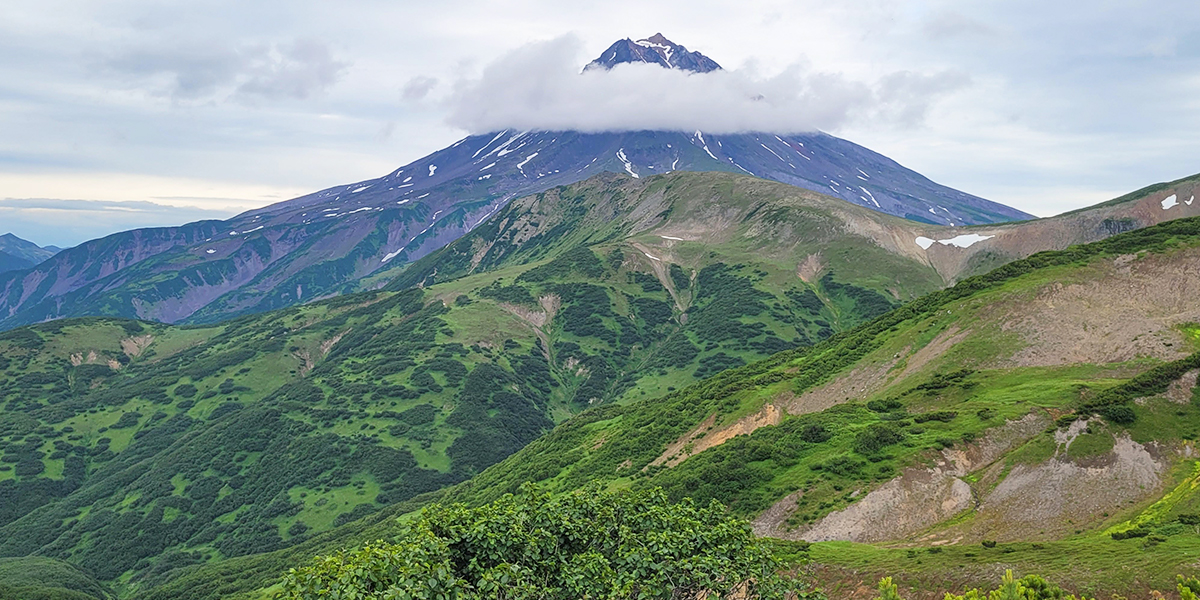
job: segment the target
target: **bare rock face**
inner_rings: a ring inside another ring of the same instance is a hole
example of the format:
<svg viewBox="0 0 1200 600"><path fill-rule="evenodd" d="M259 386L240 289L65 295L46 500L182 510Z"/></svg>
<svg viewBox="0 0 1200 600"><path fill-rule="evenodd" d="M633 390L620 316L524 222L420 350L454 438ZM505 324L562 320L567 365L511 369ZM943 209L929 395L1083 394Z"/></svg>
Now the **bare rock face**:
<svg viewBox="0 0 1200 600"><path fill-rule="evenodd" d="M597 58L586 66L585 70L598 69L610 69L618 64L635 63L657 64L666 68L678 69L695 73L704 73L722 69L720 65L710 58L698 52L689 51L684 47L671 41L659 32L651 37L634 41L628 38L614 43Z"/></svg>
<svg viewBox="0 0 1200 600"><path fill-rule="evenodd" d="M952 473L938 469L906 471L902 476L890 481L847 508L828 515L800 537L807 541L821 541L844 540L863 542L872 542L902 538L950 518L970 508L972 504L972 492L970 486Z"/></svg>
<svg viewBox="0 0 1200 600"><path fill-rule="evenodd" d="M1125 437L1116 437L1111 453L1082 459L1067 458L1066 451L1073 439L1080 434L1087 421L1080 421L1058 435L1059 453L1039 464L1017 464L1006 473L999 473L1004 464L996 461L1046 428L1049 418L1037 413L994 430L980 442L967 447L944 450L933 468L908 470L842 510L834 512L807 528L788 529L787 522L803 492L792 493L758 516L752 524L757 535L796 540L874 542L914 539L917 535L922 543L936 545L986 539L1001 541L1058 539L1074 530L1100 523L1105 515L1159 495L1170 462L1158 446L1145 446ZM996 475L997 485L980 495L963 478L984 469ZM965 524L925 533L971 508L977 513Z"/></svg>
<svg viewBox="0 0 1200 600"><path fill-rule="evenodd" d="M758 517L753 525L758 535L810 541L834 541L875 542L907 538L972 508L975 504L974 493L962 477L992 463L1045 428L1049 421L1048 417L1035 413L992 430L983 440L964 449L944 449L934 467L926 469L909 469L844 509L831 513L810 527L787 531L786 520L794 510L799 493L788 496Z"/></svg>
<svg viewBox="0 0 1200 600"><path fill-rule="evenodd" d="M1102 521L1104 514L1158 495L1168 463L1154 448L1145 446L1125 437L1117 437L1111 453L1081 461L1073 461L1061 456L1036 465L1017 465L983 500L969 533L970 538L984 538L1002 541L1037 539L1056 539L1076 529Z"/></svg>

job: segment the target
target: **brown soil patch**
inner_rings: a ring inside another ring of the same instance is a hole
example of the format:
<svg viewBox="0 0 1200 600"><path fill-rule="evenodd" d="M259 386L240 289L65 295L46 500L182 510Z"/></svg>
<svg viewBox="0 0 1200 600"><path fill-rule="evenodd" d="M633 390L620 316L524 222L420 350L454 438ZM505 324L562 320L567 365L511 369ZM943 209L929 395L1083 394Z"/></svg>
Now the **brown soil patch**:
<svg viewBox="0 0 1200 600"><path fill-rule="evenodd" d="M798 265L797 274L801 280L810 283L817 281L823 272L825 267L819 253L808 255L803 262Z"/></svg>
<svg viewBox="0 0 1200 600"><path fill-rule="evenodd" d="M145 349L149 347L154 340L153 335L145 335L123 339L120 343L123 351L128 357L135 358L141 355Z"/></svg>
<svg viewBox="0 0 1200 600"><path fill-rule="evenodd" d="M1200 374L1200 370L1193 370L1186 373L1179 379L1171 383L1165 395L1168 400L1180 404L1186 404L1191 402Z"/></svg>
<svg viewBox="0 0 1200 600"><path fill-rule="evenodd" d="M977 516L963 532L971 540L987 538L1000 541L1057 539L1078 529L1098 524L1106 512L1115 512L1160 494L1168 463L1155 446L1146 447L1126 437L1118 437L1110 454L1074 462L1061 455L1037 465L1018 465L983 499Z"/></svg>
<svg viewBox="0 0 1200 600"><path fill-rule="evenodd" d="M756 534L786 539L814 541L846 540L860 542L874 542L907 538L975 506L974 491L961 477L997 461L1005 454L1042 430L1049 421L1048 417L1034 413L993 429L981 440L964 448L945 449L935 457L935 466L926 469L911 468L844 509L831 513L810 527L789 530L786 521L794 512L799 491L789 495L758 516L753 523ZM935 540L934 543L949 543L955 540Z"/></svg>
<svg viewBox="0 0 1200 600"><path fill-rule="evenodd" d="M671 444L660 456L651 462L649 466L663 465L673 467L692 455L720 445L739 435L747 435L761 427L778 425L783 418L784 412L774 405L768 404L757 412L746 416L727 426L715 431L707 431L714 425L716 416L712 415L690 432Z"/></svg>
<svg viewBox="0 0 1200 600"><path fill-rule="evenodd" d="M932 361L940 356L967 337L969 332L962 330L955 324L939 334L925 346L921 348L907 358L904 370L890 380L895 381L902 380L910 375L919 371Z"/></svg>
<svg viewBox="0 0 1200 600"><path fill-rule="evenodd" d="M550 359L549 351L550 341L545 329L546 325L552 322L561 306L561 298L555 294L549 294L539 298L538 300L541 311L527 307L503 302L497 303L501 308L517 317L530 326L537 337L541 340L544 353L547 359Z"/></svg>
<svg viewBox="0 0 1200 600"><path fill-rule="evenodd" d="M321 359L328 355L334 345L335 345L352 330L348 329L338 334L332 338L321 343L320 347Z"/></svg>
<svg viewBox="0 0 1200 600"><path fill-rule="evenodd" d="M652 249L635 242L630 242L631 246L646 256L654 275L666 289L680 312L686 311L690 304L690 290L677 290L672 279L669 275L669 264L674 261L668 249ZM648 258L654 256L657 260Z"/></svg>
<svg viewBox="0 0 1200 600"><path fill-rule="evenodd" d="M1028 344L1001 367L1048 366L1076 363L1104 363L1125 362L1142 356L1174 361L1187 353L1182 334L1172 328L1181 323L1200 320L1200 249L1193 248L1166 255L1150 255L1137 260L1121 257L1102 267L1107 272L1086 282L1048 284L1037 290L1036 297L1019 302L1010 309L1008 319L1000 328L1018 332Z"/></svg>
<svg viewBox="0 0 1200 600"><path fill-rule="evenodd" d="M783 397L778 400L789 414L796 415L820 412L838 404L864 398L881 388L886 380L886 373L896 364L897 358L887 362L865 365L858 367L828 383L806 391L798 396Z"/></svg>

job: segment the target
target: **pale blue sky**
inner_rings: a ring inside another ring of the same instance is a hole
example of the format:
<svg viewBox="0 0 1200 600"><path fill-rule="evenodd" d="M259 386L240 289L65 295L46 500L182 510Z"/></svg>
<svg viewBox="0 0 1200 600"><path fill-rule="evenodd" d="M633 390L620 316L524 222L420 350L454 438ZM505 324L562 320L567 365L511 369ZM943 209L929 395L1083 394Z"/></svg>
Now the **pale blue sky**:
<svg viewBox="0 0 1200 600"><path fill-rule="evenodd" d="M620 37L642 37L657 32L711 57L752 85L775 83L776 94L793 89L812 94L814 125L885 154L945 184L1043 216L1101 201L1147 184L1200 172L1200 9L1193 0L1053 2L1013 1L931 2L778 0L572 3L546 0L417 2L277 0L208 2L17 0L6 2L0 26L0 228L42 244L67 245L120 229L223 216L336 184L378 176L464 136L476 99L504 93L503 83L480 75L496 61L534 70L541 62L521 62L509 54L525 46L557 39L579 67ZM512 83L519 86L536 73L526 70ZM895 87L898 80L935 83Z"/></svg>

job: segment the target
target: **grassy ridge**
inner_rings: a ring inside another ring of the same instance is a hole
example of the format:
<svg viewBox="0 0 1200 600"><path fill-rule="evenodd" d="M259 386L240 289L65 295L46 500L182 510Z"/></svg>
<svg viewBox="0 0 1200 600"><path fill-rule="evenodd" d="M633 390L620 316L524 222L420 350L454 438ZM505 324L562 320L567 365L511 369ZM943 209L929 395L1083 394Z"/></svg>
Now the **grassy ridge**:
<svg viewBox="0 0 1200 600"><path fill-rule="evenodd" d="M921 298L861 326L809 348L792 350L722 373L651 402L594 407L565 422L505 460L450 490L441 498L479 505L532 480L551 490L569 490L595 480L614 487L664 486L673 497L714 498L729 502L735 512L751 516L793 489L805 489L805 503L792 515L791 525L801 526L855 502L855 491L870 489L905 467L920 464L930 450L968 443L1006 420L1047 408L1058 414L1094 410L1087 398L1109 398L1135 413L1133 425L1112 424L1142 442L1197 437L1200 408L1161 401L1131 404L1135 391L1158 391L1166 378L1154 374L1177 373L1195 357L1167 365L1145 360L1117 366L1085 364L993 370L949 369L1006 350L1004 344L966 340L937 362L885 390L871 402L843 404L822 412L785 418L779 426L762 428L692 457L669 469L647 467L670 444L711 416L716 428L753 413L775 397L798 395L831 379L871 355L891 352L909 344L924 344L991 303L1086 270L1098 260L1136 253L1165 254L1200 244L1200 219L1177 221L1063 251L1042 253ZM942 571L923 571L913 567L924 555L860 545L816 545L812 555L822 563L855 573L895 561L919 577L943 577ZM1004 459L1008 465L1039 463L1055 454L1053 435L1049 432L1034 437ZM162 597L181 593L214 573L206 566L157 590ZM969 564L994 565L997 553L1020 545L1002 545L1000 551L987 554L963 548L945 550ZM1191 538L1170 536L1161 548L1190 548ZM353 538L333 535L323 552L353 542ZM1052 546L1059 550L1101 539L1093 530L1092 537ZM1119 590L1129 581L1115 575L1103 584ZM1074 556L1100 556L1109 541ZM1088 573L1103 570L1103 560L1087 562ZM287 557L276 555L259 559L277 565ZM1200 500L1189 494L1176 512ZM1033 553L1025 564L1037 565L1041 554ZM250 586L226 590L251 593ZM375 532L386 536L386 522ZM1077 452L1088 452L1083 442Z"/></svg>

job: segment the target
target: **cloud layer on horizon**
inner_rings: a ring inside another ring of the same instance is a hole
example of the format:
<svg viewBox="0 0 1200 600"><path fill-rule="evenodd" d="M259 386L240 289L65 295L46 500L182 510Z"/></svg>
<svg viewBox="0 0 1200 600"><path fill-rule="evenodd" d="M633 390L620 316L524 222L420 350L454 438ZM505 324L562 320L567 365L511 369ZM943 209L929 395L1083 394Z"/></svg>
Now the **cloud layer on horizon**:
<svg viewBox="0 0 1200 600"><path fill-rule="evenodd" d="M11 233L41 246L52 245L68 248L86 240L95 239L119 231L138 228L174 226L205 219L226 219L234 215L227 211L204 209L191 206L173 206L144 201L130 201L126 202L27 198L17 199L0 199L0 234Z"/></svg>
<svg viewBox="0 0 1200 600"><path fill-rule="evenodd" d="M930 74L902 71L891 72L872 82L855 80L840 73L815 71L802 63L792 64L777 74L763 77L750 68L693 73L647 64L621 64L610 70L594 69L580 72L586 60L582 42L572 34L522 46L489 63L478 77L459 79L445 98L448 124L477 134L504 129L602 131L668 130L731 133L754 131L786 133L836 129L850 123L869 123L904 128L922 124L932 104L945 94L969 85L970 79L965 73L948 70ZM424 78L421 97L428 93L432 78Z"/></svg>

